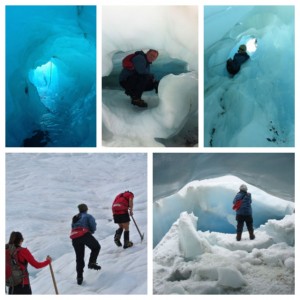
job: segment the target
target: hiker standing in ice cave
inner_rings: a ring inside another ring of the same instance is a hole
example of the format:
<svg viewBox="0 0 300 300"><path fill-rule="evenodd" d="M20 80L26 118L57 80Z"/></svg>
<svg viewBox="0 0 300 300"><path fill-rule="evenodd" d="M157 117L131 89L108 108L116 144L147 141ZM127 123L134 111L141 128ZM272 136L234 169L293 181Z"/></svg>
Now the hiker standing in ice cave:
<svg viewBox="0 0 300 300"><path fill-rule="evenodd" d="M249 234L249 236L251 240L255 239L254 231L253 227L252 206L251 207L252 200L251 195L252 194L247 192L248 188L245 184L240 185L240 190L235 197L233 201L233 209L236 210L237 232L236 240L239 241L241 240L243 230L244 222L246 222L246 224Z"/></svg>
<svg viewBox="0 0 300 300"><path fill-rule="evenodd" d="M158 85L159 81L155 80L154 75L150 73L150 66L157 58L159 54L157 50L149 49L146 54L142 51L138 51L132 54L127 55L123 60L122 63L123 68L119 76L119 80L120 84L125 90L126 95L131 96L131 104L141 107L148 107L147 103L143 100L141 98L144 91L150 91L155 89L156 93L158 92Z"/></svg>

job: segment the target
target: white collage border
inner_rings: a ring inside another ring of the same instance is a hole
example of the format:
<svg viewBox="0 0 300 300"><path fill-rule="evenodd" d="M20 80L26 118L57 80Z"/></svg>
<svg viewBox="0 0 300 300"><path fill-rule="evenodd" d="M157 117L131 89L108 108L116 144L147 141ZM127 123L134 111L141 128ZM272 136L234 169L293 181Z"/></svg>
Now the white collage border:
<svg viewBox="0 0 300 300"><path fill-rule="evenodd" d="M1 0L0 7L0 63L1 67L0 78L0 92L2 97L0 99L0 168L0 227L2 231L0 235L1 244L4 250L5 238L5 157L6 153L106 153L113 152L118 153L122 152L127 153L148 153L148 235L147 239L148 245L148 291L147 295L127 295L136 299L165 299L170 297L179 299L188 298L199 299L199 295L153 295L152 248L152 230L153 226L152 217L153 182L152 178L153 172L152 168L153 164L153 153L295 153L295 206L298 194L296 186L299 181L299 169L298 156L299 148L297 136L299 128L299 106L298 102L299 90L297 84L299 81L299 55L297 55L299 40L300 5L299 0L227 0L152 0L150 1L142 0L47 0L43 1L33 0ZM198 7L198 41L199 73L199 147L191 148L155 148L151 147L143 148L120 148L102 147L101 134L102 107L101 103L102 97L102 84L101 80L102 68L102 7L107 6L132 6L194 5ZM5 148L5 6L7 5L97 5L97 148L92 148ZM204 104L203 73L203 56L204 42L203 38L204 30L204 5L293 5L295 8L295 147L287 148L204 148L203 123L204 118L203 111ZM283 296L287 298L293 298L299 295L298 280L298 273L299 265L297 257L296 260L296 268L295 295ZM4 251L0 251L0 258L1 264L0 281L4 283ZM119 295L92 295L87 297L99 297L107 299L117 299L125 296ZM248 295L239 295L239 297L266 298L282 297L282 295L270 295L266 296ZM82 299L82 295L59 295L64 299ZM221 296L228 297L232 295L200 295L201 298L207 298L214 299ZM296 223L296 238L295 253L297 253L298 246L297 231L297 220ZM43 295L42 298L47 298L52 299L53 295ZM32 297L42 297L40 295L32 295ZM13 298L18 296L8 296Z"/></svg>

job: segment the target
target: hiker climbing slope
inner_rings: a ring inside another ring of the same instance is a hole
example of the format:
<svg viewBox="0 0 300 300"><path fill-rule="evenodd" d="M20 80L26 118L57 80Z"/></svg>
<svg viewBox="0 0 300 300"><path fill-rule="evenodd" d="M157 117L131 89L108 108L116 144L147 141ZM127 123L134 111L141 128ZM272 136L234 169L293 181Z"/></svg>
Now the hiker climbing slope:
<svg viewBox="0 0 300 300"><path fill-rule="evenodd" d="M87 204L78 204L79 213L72 218L72 229L70 237L72 240L72 244L75 251L76 257L76 263L77 281L78 285L81 285L83 281L83 275L85 264L84 258L85 254L85 246L87 246L91 251L88 264L89 269L99 270L102 268L97 264L97 260L101 247L99 243L92 234L96 231L96 222L93 216L87 213L88 209Z"/></svg>
<svg viewBox="0 0 300 300"><path fill-rule="evenodd" d="M124 243L123 248L125 249L133 246L133 244L129 239L129 228L130 218L129 214L133 216L133 201L134 195L131 191L126 191L126 192L118 194L113 202L112 209L114 222L119 225L119 227L116 231L114 238L114 240L117 246L121 248L122 244L120 240L124 229Z"/></svg>

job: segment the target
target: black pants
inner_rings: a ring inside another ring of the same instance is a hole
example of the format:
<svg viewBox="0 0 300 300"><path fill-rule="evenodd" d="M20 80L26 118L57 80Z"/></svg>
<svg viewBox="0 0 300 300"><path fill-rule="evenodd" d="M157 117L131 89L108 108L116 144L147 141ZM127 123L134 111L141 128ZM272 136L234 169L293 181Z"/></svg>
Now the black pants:
<svg viewBox="0 0 300 300"><path fill-rule="evenodd" d="M252 231L253 231L253 220L252 215L236 215L237 227L237 233L242 233L243 231L244 221L246 224L247 228L249 232Z"/></svg>
<svg viewBox="0 0 300 300"><path fill-rule="evenodd" d="M23 285L24 284L20 284L12 288L11 286L9 289L8 294L17 294L19 295L32 294L31 286L29 284Z"/></svg>
<svg viewBox="0 0 300 300"><path fill-rule="evenodd" d="M87 246L91 251L89 261L89 263L96 263L101 247L98 241L94 238L92 234L88 232L83 236L72 240L72 244L74 248L76 255L76 266L77 276L80 277L82 276L85 264L84 258L85 254L85 246Z"/></svg>
<svg viewBox="0 0 300 300"><path fill-rule="evenodd" d="M153 75L147 74L137 74L137 73L130 76L124 81L120 82L120 84L125 90L126 94L130 96L133 100L141 99L143 91L150 91L156 88L155 87L154 79Z"/></svg>

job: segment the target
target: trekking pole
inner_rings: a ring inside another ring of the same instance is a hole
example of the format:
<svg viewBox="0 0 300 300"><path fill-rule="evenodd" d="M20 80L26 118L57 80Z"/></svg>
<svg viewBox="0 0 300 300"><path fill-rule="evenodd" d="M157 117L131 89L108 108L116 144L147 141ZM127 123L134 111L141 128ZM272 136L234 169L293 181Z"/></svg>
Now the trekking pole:
<svg viewBox="0 0 300 300"><path fill-rule="evenodd" d="M51 274L54 287L55 291L57 295L59 294L58 291L55 278L54 275L54 274L51 262L50 263L49 265Z"/></svg>
<svg viewBox="0 0 300 300"><path fill-rule="evenodd" d="M141 233L134 218L132 215L131 217L134 223L141 238L141 241L143 241L144 235L145 234L141 234Z"/></svg>

